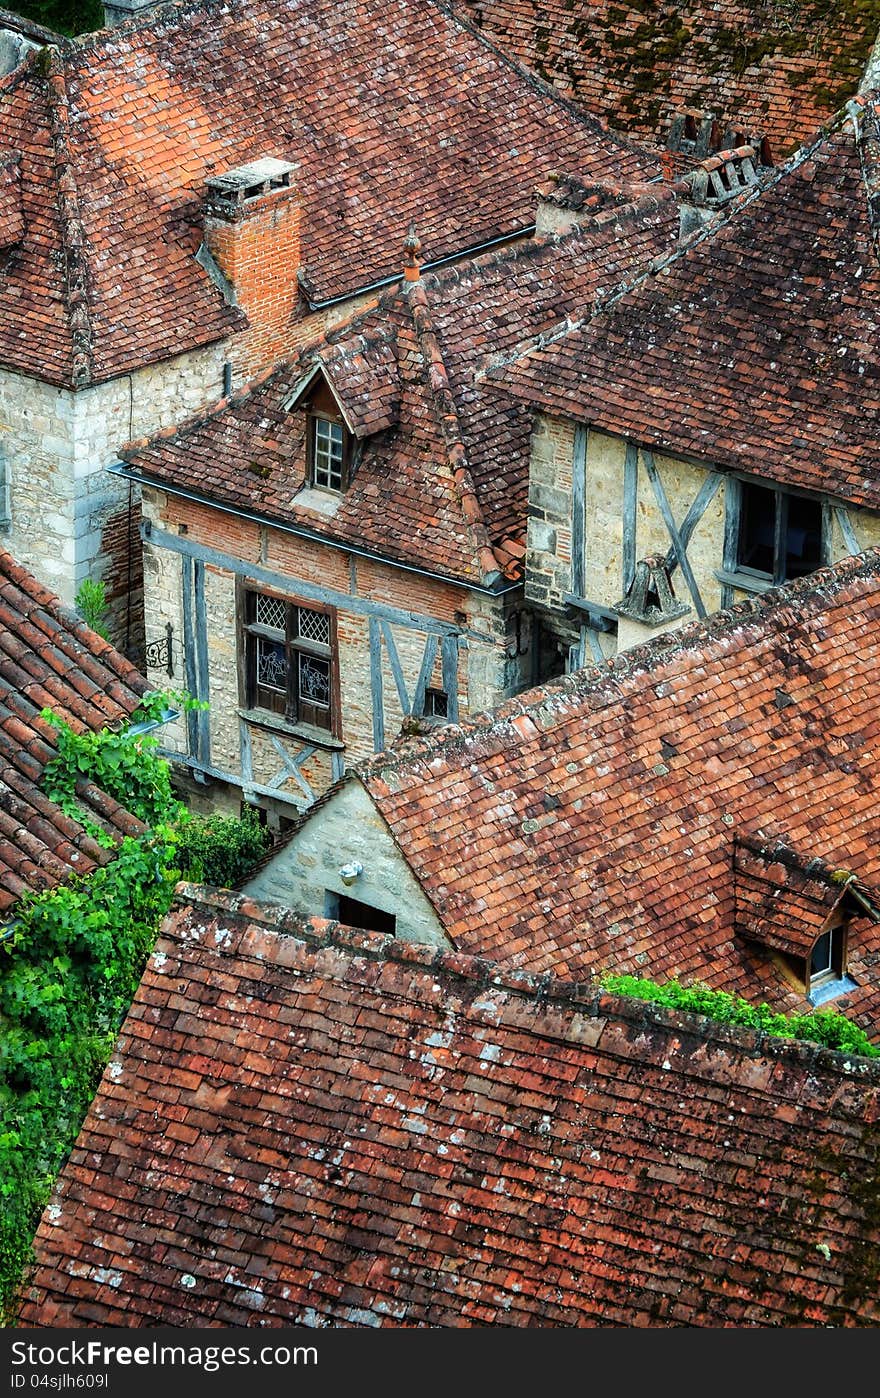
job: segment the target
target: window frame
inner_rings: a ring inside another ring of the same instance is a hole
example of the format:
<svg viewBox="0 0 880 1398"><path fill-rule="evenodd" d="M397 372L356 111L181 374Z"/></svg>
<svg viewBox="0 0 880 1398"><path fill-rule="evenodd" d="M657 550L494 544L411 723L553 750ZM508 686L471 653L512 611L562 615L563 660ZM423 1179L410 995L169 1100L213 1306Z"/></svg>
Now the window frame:
<svg viewBox="0 0 880 1398"><path fill-rule="evenodd" d="M271 588L258 588L242 583L239 589L238 609L239 621L239 669L240 691L246 708L259 714L265 714L299 729L308 729L310 735L341 739L341 716L336 608L285 594ZM260 640L268 640L285 647L286 679L282 702L276 706L263 702L260 690L269 691L271 686L259 684L257 667ZM326 710L300 697L300 660L301 656L311 656L329 662L329 703ZM300 633L299 610L327 617L329 625L329 643L316 641ZM284 606L284 629L257 621L257 598L265 598ZM317 712L327 713L327 723L314 722Z"/></svg>
<svg viewBox="0 0 880 1398"><path fill-rule="evenodd" d="M732 476L728 480L727 524L725 540L724 570L734 584L737 578L760 587L777 587L795 579L786 577L787 537L789 503L791 499L807 500L817 506L819 513L819 561L810 572L827 565L830 555L828 512L824 498L807 491L792 489L761 479ZM745 490L749 487L764 490L774 498L773 538L773 566L770 572L750 566L741 561L743 530L746 519Z"/></svg>
<svg viewBox="0 0 880 1398"><path fill-rule="evenodd" d="M310 408L307 414L306 462L308 483L311 488L324 491L332 495L342 495L349 487L351 474L352 444L352 435L348 430L341 415ZM340 484L338 488L318 481L316 477L318 452L317 437L320 424L327 424L332 428L338 428L341 436Z"/></svg>
<svg viewBox="0 0 880 1398"><path fill-rule="evenodd" d="M422 705L422 717L427 720L439 724L446 724L450 722L449 715L449 692L437 686L426 686L424 693ZM442 696L446 706L442 713L436 710L432 705ZM429 701L432 706L429 711Z"/></svg>
<svg viewBox="0 0 880 1398"><path fill-rule="evenodd" d="M825 929L816 942L805 960L806 984L807 996L816 987L844 979L847 973L847 925L845 921L840 921ZM812 961L816 946L826 936L830 937L829 954L829 965L824 970L813 972Z"/></svg>

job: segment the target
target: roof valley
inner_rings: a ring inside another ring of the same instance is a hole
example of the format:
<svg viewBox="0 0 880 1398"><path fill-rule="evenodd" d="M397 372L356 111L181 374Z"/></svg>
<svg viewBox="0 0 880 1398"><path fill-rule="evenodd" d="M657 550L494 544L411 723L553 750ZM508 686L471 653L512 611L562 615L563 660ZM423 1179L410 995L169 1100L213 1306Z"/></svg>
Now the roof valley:
<svg viewBox="0 0 880 1398"><path fill-rule="evenodd" d="M50 47L40 53L37 64L45 64L47 99L55 169L55 187L64 261L63 271L67 321L72 343L72 384L78 388L88 386L94 378L94 330L92 322L88 270L85 252L86 238L80 210L80 201L70 143L70 112L65 76L65 66L58 48Z"/></svg>

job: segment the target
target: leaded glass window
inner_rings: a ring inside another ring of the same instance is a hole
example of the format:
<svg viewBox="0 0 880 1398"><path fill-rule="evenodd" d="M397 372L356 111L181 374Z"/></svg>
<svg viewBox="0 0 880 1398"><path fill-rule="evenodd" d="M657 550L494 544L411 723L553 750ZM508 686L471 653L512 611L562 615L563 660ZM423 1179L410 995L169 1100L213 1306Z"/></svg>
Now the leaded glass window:
<svg viewBox="0 0 880 1398"><path fill-rule="evenodd" d="M276 713L297 724L305 724L331 731L333 727L335 670L333 613L304 606L270 594L250 592L245 594L246 684L248 706Z"/></svg>

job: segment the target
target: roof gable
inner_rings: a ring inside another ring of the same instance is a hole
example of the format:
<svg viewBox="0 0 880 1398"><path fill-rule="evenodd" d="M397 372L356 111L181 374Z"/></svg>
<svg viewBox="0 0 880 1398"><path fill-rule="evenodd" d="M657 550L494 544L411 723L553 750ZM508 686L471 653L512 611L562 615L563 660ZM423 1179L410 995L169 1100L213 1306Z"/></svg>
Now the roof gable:
<svg viewBox="0 0 880 1398"><path fill-rule="evenodd" d="M247 508L372 548L389 557L475 582L519 576L523 554L530 420L529 410L487 389L477 373L492 355L517 345L526 331L539 329L590 300L596 291L670 247L678 222L672 193L652 186L628 191L628 199L567 236L524 242L388 291L377 308L330 332L318 348L199 420L131 445L121 454L141 478L200 493L225 505ZM362 435L363 449L353 480L330 526L317 512L307 513L296 494L303 480L302 423L283 409L306 393L320 367L350 423ZM251 461L265 474L244 470Z"/></svg>

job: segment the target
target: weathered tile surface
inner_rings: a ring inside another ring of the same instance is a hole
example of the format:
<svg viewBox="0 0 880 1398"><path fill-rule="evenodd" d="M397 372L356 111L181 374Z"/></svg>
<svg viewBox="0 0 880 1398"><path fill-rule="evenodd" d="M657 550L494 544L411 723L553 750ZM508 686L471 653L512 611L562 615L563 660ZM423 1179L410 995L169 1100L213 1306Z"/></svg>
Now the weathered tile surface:
<svg viewBox="0 0 880 1398"><path fill-rule="evenodd" d="M323 345L208 416L128 448L122 455L147 480L188 488L216 502L259 511L283 522L300 522L319 533L470 581L499 570L515 577L522 561L531 411L476 377L491 359L567 315L576 316L602 286L613 285L672 246L677 226L676 208L669 188L639 186L599 197L595 219L567 236L531 240L388 291L379 307L329 335ZM322 365L364 447L352 481L331 519L296 496L305 483L305 414L285 409L293 389L313 363Z"/></svg>
<svg viewBox="0 0 880 1398"><path fill-rule="evenodd" d="M652 5L604 0L495 0L464 0L463 7L499 46L617 128L655 138L681 109L717 117L720 128L768 136L779 154L812 137L837 105L856 92L880 27L880 5L853 6L842 0L808 0L800 5L758 4L751 0L664 0Z"/></svg>
<svg viewBox="0 0 880 1398"><path fill-rule="evenodd" d="M77 733L118 724L131 716L148 684L119 652L92 631L4 551L0 549L0 915L11 908L24 891L49 888L72 872L84 873L108 860L113 854L88 835L80 823L67 817L41 790L41 777L57 746L55 732L39 714L46 707L67 721ZM140 822L93 783L83 779L77 793L90 819L116 837L142 831Z"/></svg>
<svg viewBox="0 0 880 1398"><path fill-rule="evenodd" d="M92 1108L37 1235L37 1268L20 1319L26 1326L263 1325L421 1326L877 1324L878 1233L869 1199L878 1171L880 1069L871 1063L596 994L590 986L499 973L475 959L322 924L302 926L289 911L182 885Z"/></svg>
<svg viewBox="0 0 880 1398"><path fill-rule="evenodd" d="M94 382L222 338L243 322L194 258L202 237L207 177L266 155L296 163L303 206L301 279L312 300L324 301L399 272L399 247L414 218L428 259L444 257L532 224L534 183L562 166L587 174L651 176L656 162L510 62L443 8L421 0L401 5L367 0L342 6L329 0L204 4L196 0L37 54L0 84L0 154L20 150L25 234L0 271L0 362L54 382ZM278 270L293 279L297 267Z"/></svg>
<svg viewBox="0 0 880 1398"><path fill-rule="evenodd" d="M548 411L575 417L644 444L794 486L806 487L876 508L880 499L880 275L876 247L880 221L880 103L866 100L858 110L860 137L855 141L850 119L797 157L751 198L737 204L729 219L700 236L577 327L499 373L517 395Z"/></svg>
<svg viewBox="0 0 880 1398"><path fill-rule="evenodd" d="M457 948L527 970L572 975L599 969L695 981L799 1013L809 1008L776 970L766 950L735 934L735 838L784 844L876 887L880 876L880 818L875 797L880 748L880 553L875 550L619 656L615 660L512 699L494 713L408 744L362 768L361 777ZM850 969L857 988L833 1002L876 1037L880 1032L880 928L861 918L850 929Z"/></svg>

